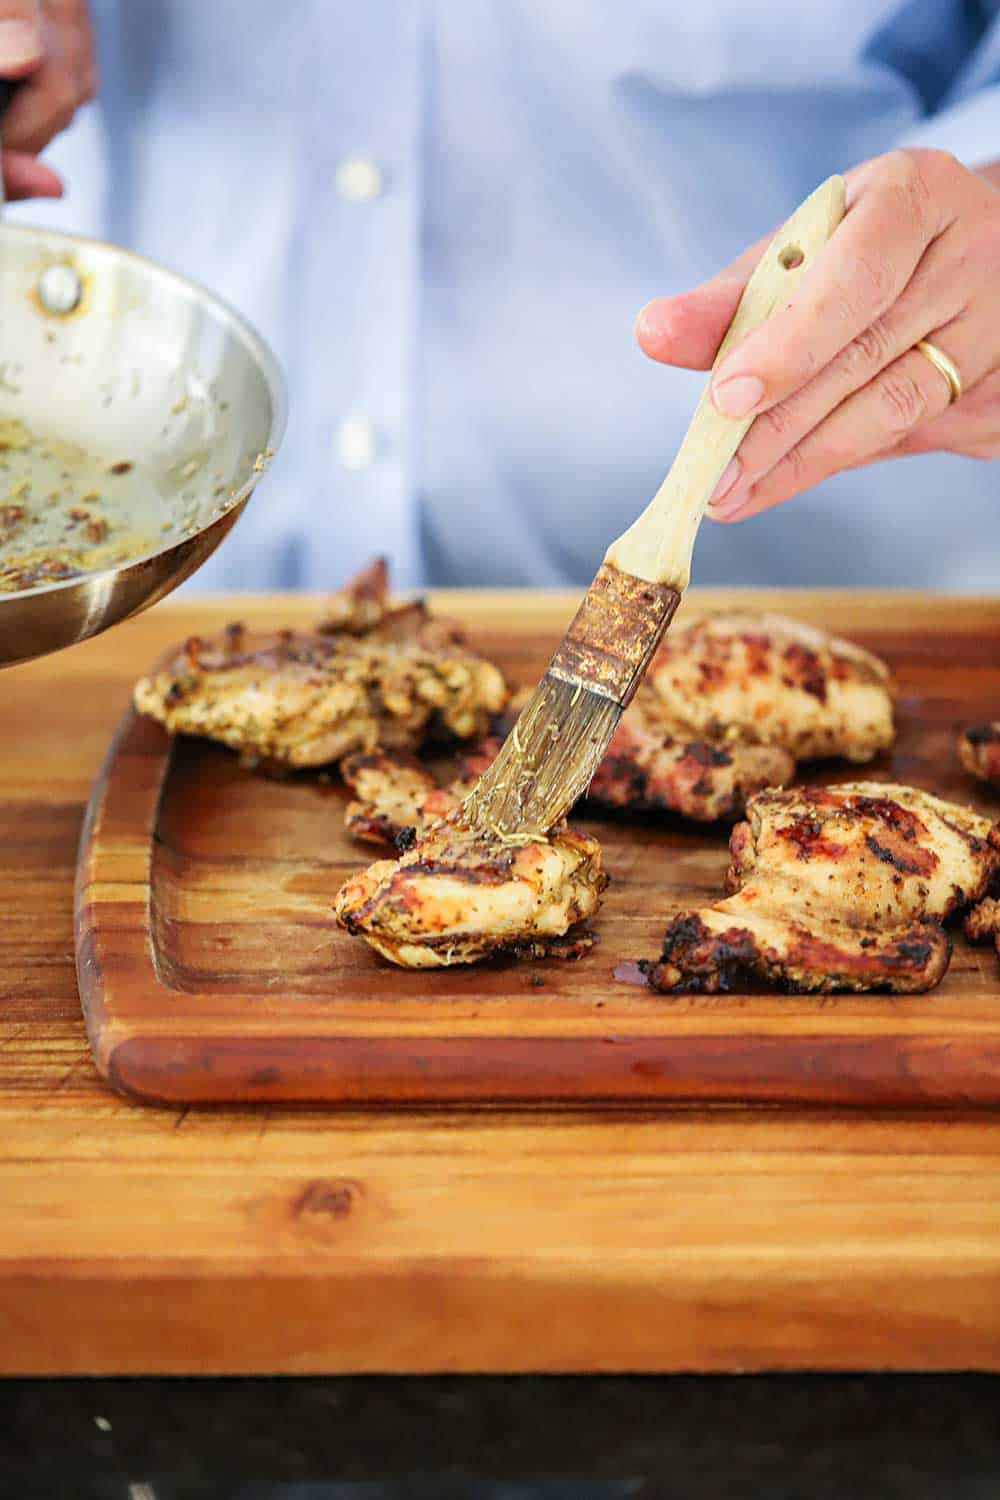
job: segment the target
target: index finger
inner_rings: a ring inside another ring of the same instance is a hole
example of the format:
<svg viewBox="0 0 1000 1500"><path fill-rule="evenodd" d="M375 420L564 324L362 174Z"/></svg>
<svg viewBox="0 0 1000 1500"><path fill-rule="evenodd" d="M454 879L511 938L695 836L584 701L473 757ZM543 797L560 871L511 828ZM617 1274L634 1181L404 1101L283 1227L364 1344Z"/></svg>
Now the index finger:
<svg viewBox="0 0 1000 1500"><path fill-rule="evenodd" d="M898 150L848 175L848 209L842 222L803 278L792 301L752 332L723 362L711 383L715 407L730 417L744 417L764 411L795 393L894 303L919 263L926 247L944 227L939 208L929 193L916 158Z"/></svg>

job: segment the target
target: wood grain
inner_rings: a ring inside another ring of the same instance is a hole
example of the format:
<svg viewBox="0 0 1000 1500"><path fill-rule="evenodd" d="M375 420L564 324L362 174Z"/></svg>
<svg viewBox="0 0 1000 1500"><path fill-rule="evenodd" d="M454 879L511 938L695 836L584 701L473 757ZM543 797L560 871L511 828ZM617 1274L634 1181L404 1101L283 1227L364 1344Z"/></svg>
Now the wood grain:
<svg viewBox="0 0 1000 1500"><path fill-rule="evenodd" d="M333 926L330 907L341 881L375 855L343 832L344 788L305 775L279 783L242 770L232 753L196 740L171 743L158 725L126 715L97 785L81 847L77 899L78 974L95 1060L114 1087L149 1099L187 1103L241 1101L472 1103L660 1100L911 1105L1000 1102L1000 967L991 948L973 949L957 932L951 968L941 988L922 996L660 996L615 977L638 958L657 956L668 916L718 894L728 860L726 830L659 816L584 819L601 838L612 883L597 923L600 945L577 963L499 964L401 974ZM958 726L988 716L1000 635L979 623L957 649L958 623L944 607L917 627L891 616L855 635L890 660L900 685L898 746L861 775L909 782L989 808L991 798L961 770L954 749ZM553 635L522 616L509 623L502 603L475 625L475 639L516 683L531 682L549 660ZM823 779L856 778L857 768L835 761L809 770ZM821 624L829 615L821 600L798 613Z"/></svg>
<svg viewBox="0 0 1000 1500"><path fill-rule="evenodd" d="M1000 1122L988 1112L713 1108L342 1110L270 1107L143 1107L106 1089L90 1062L73 971L72 882L84 804L136 672L175 640L239 614L277 624L315 617L308 599L173 602L72 651L5 672L0 681L9 733L0 744L0 1374L877 1368L1000 1369ZM820 603L835 627L908 632L943 615L955 637L949 682L985 684L973 643L1000 630L997 602L830 596ZM938 645L908 659L907 692L925 691L926 674L941 674ZM573 601L554 599L530 605L553 635L568 621ZM805 614L816 597L755 596L754 602ZM495 605L478 597L457 602L484 621Z"/></svg>

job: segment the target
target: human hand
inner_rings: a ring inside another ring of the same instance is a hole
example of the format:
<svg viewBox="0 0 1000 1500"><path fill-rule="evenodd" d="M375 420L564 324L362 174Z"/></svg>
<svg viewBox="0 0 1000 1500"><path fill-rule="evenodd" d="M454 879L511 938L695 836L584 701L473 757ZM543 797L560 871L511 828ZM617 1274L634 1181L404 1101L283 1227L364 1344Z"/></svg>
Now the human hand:
<svg viewBox="0 0 1000 1500"><path fill-rule="evenodd" d="M63 187L58 175L36 158L55 135L68 126L79 106L94 97L97 86L94 40L87 0L0 0L0 78L24 80L0 124L3 147L2 169L8 198L60 197Z"/></svg>
<svg viewBox="0 0 1000 1500"><path fill-rule="evenodd" d="M837 472L888 457L940 449L983 458L1000 457L1000 193L985 174L973 172L942 151L896 150L847 172L847 215L797 287L794 298L731 351L711 381L716 408L734 417L757 416L709 504L708 515L723 521L742 520L789 498ZM635 333L645 354L665 364L709 369L751 272L769 240L765 238L712 280L690 292L651 301L639 314ZM949 381L915 345L926 338L952 361L961 376L963 394L953 405Z"/></svg>

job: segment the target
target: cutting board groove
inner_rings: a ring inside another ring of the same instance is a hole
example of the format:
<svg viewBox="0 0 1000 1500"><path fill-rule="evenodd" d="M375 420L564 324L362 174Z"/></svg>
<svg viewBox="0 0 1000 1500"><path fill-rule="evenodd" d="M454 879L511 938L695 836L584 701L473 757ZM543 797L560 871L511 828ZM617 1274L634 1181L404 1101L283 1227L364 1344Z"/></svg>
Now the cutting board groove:
<svg viewBox="0 0 1000 1500"><path fill-rule="evenodd" d="M957 934L951 968L941 988L925 996L806 997L771 994L663 998L613 978L618 965L655 954L670 912L718 892L727 862L727 830L650 817L584 818L601 839L612 878L594 952L575 963L499 964L423 974L400 973L334 927L329 910L340 881L379 852L352 843L343 832L344 789L308 776L273 782L243 771L230 753L202 742L169 739L158 726L126 714L92 795L81 842L77 876L76 942L79 985L93 1053L102 1075L123 1092L161 1101L319 1101L387 1104L678 1100L904 1106L1000 1103L1000 965L990 949L973 949ZM1000 801L969 782L954 758L955 730L1000 708L1000 609L978 620L961 601L938 601L926 619L903 599L854 635L891 661L900 686L897 749L861 774L884 780L904 780L1000 814ZM535 679L556 638L519 615L512 624L500 598L475 609L475 639L518 683ZM810 779L856 779L857 769L834 762L809 769ZM821 595L799 617L826 624Z"/></svg>

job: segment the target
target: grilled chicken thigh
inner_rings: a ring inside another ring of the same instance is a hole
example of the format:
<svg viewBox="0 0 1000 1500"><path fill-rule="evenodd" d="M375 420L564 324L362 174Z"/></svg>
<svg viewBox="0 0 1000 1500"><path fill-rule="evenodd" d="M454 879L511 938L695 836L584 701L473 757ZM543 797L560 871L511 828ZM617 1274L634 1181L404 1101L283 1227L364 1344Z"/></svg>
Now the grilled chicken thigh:
<svg viewBox="0 0 1000 1500"><path fill-rule="evenodd" d="M381 861L345 883L336 898L335 911L340 925L353 935L360 936L388 960L402 967L425 968L471 963L499 953L512 952L522 956L577 956L591 941L586 935L572 936L573 927L596 913L606 881L598 841L560 825L544 837L483 838L463 825L457 813L437 824L398 861Z"/></svg>
<svg viewBox="0 0 1000 1500"><path fill-rule="evenodd" d="M447 788L440 787L431 773L415 756L375 751L348 756L340 765L341 776L355 794L346 811L344 824L350 834L361 841L395 846L408 829L419 836L455 809L460 799Z"/></svg>
<svg viewBox="0 0 1000 1500"><path fill-rule="evenodd" d="M888 670L877 658L850 643L778 615L729 613L712 615L674 629L665 638L590 787L589 797L608 806L671 810L693 819L709 821L739 814L755 791L791 781L798 759L839 755L855 761L868 760L893 742L892 698Z"/></svg>
<svg viewBox="0 0 1000 1500"><path fill-rule="evenodd" d="M500 744L499 739L489 736L459 758L459 775L446 786L440 786L432 772L415 757L393 752L377 752L349 756L340 765L341 776L355 794L345 813L345 826L350 834L361 841L400 846L405 839L407 847L421 837L436 823L455 811L495 757Z"/></svg>
<svg viewBox="0 0 1000 1500"><path fill-rule="evenodd" d="M979 779L995 786L1000 786L1000 722L993 722L971 727L963 732L959 741L959 755L964 767Z"/></svg>
<svg viewBox="0 0 1000 1500"><path fill-rule="evenodd" d="M1000 865L1000 840L985 817L910 787L872 783L849 785L764 791L749 801L748 819L733 830L727 898L674 918L667 930L660 960L646 969L650 985L661 990L725 991L754 976L799 991L888 989L901 992L930 989L945 974L951 943L939 923L983 895Z"/></svg>
<svg viewBox="0 0 1000 1500"><path fill-rule="evenodd" d="M837 756L860 762L868 760L893 743L891 682L887 667L877 658L856 645L780 615L728 612L710 615L668 632L650 669L648 682L657 699L663 719L689 736L778 746L797 760Z"/></svg>
<svg viewBox="0 0 1000 1500"><path fill-rule="evenodd" d="M1000 899L993 897L987 897L974 906L965 918L964 929L967 937L974 942L993 941L1000 956Z"/></svg>
<svg viewBox="0 0 1000 1500"><path fill-rule="evenodd" d="M750 795L767 786L781 786L795 774L795 758L779 745L748 743L739 739L694 738L663 716L654 689L642 685L620 724L587 792L588 798L607 807L674 812L698 821L712 821L741 813Z"/></svg>
<svg viewBox="0 0 1000 1500"><path fill-rule="evenodd" d="M739 815L754 792L790 782L799 756L842 754L855 760L869 757L891 744L893 728L888 670L874 657L851 644L776 615L725 614L697 621L670 634L620 724L588 791L590 801L613 808L675 812L694 820L710 821ZM420 834L466 794L469 772L446 793L429 778L419 783L413 769L393 768L392 757L381 756L359 786L345 766L345 776L359 794L349 811L349 827L357 836L392 841L407 824ZM502 731L510 731L525 695L516 694L503 714Z"/></svg>
<svg viewBox="0 0 1000 1500"><path fill-rule="evenodd" d="M413 749L440 730L460 739L480 737L506 700L506 688L498 668L465 648L455 625L430 618L422 603L391 609L386 596L384 568L369 570L330 602L330 616L313 631L251 637L241 626L231 626L221 642L191 641L169 668L141 680L134 691L137 709L161 721L169 730L212 738L242 752L246 758L296 767L323 765L357 751L385 747Z"/></svg>

